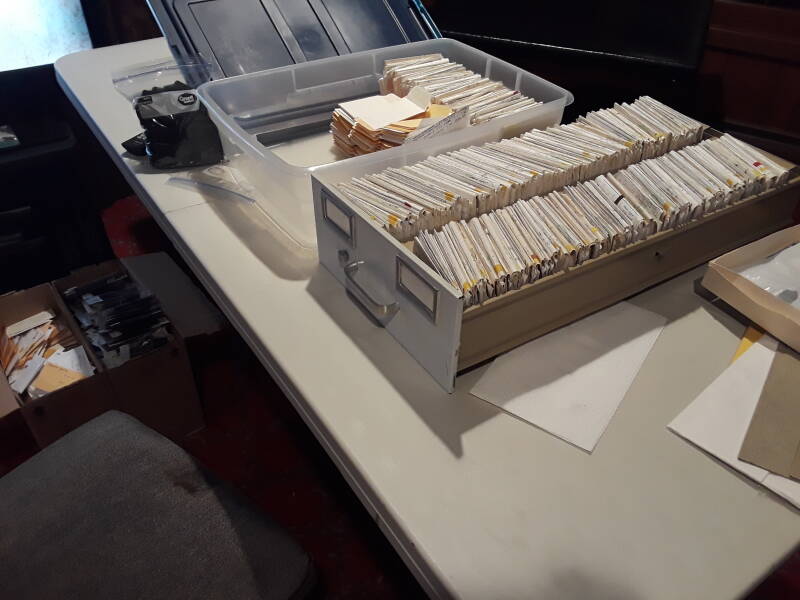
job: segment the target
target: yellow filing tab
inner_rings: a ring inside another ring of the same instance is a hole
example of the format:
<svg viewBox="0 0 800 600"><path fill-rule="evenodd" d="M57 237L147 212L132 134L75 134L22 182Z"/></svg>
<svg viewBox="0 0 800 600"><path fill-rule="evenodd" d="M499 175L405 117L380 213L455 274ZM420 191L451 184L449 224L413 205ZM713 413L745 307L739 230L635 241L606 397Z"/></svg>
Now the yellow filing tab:
<svg viewBox="0 0 800 600"><path fill-rule="evenodd" d="M731 363L735 362L739 358L754 344L758 342L760 338L764 335L764 331L755 325L749 325L747 328L733 357Z"/></svg>

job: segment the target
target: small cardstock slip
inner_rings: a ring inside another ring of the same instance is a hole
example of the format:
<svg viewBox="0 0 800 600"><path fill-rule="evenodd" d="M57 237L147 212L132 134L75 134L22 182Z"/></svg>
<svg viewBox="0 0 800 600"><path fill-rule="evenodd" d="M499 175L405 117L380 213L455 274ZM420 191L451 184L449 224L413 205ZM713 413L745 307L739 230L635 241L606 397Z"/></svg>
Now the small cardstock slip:
<svg viewBox="0 0 800 600"><path fill-rule="evenodd" d="M408 141L432 138L445 133L459 129L466 128L469 124L469 117L468 108L464 107L444 117L432 120L431 125L420 127L408 135Z"/></svg>
<svg viewBox="0 0 800 600"><path fill-rule="evenodd" d="M800 479L800 355L781 344L777 351L740 450L739 459L758 466L782 476Z"/></svg>
<svg viewBox="0 0 800 600"><path fill-rule="evenodd" d="M6 336L10 338L21 334L33 328L41 325L53 320L54 316L53 311L45 310L6 327Z"/></svg>
<svg viewBox="0 0 800 600"><path fill-rule="evenodd" d="M589 452L593 450L607 427L666 323L666 318L627 302L622 302L523 345L496 359L472 389L470 393L491 403L505 411Z"/></svg>
<svg viewBox="0 0 800 600"><path fill-rule="evenodd" d="M385 96L373 96L341 103L340 107L346 111L354 119L364 121L372 130L377 130L391 123L408 119L424 112L424 108L405 98L400 98L393 94L389 94Z"/></svg>

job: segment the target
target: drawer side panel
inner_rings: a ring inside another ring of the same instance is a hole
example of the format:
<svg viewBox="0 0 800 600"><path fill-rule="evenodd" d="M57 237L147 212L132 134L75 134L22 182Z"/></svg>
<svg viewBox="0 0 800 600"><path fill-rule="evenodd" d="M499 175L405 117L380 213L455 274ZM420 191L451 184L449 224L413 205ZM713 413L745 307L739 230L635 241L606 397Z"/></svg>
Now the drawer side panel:
<svg viewBox="0 0 800 600"><path fill-rule="evenodd" d="M697 266L730 250L791 224L793 213L800 199L800 178L796 178L788 187L749 199L678 230L661 233L638 244L588 262L567 272L552 276L465 312L462 325L459 370L472 366L613 304L667 279Z"/></svg>

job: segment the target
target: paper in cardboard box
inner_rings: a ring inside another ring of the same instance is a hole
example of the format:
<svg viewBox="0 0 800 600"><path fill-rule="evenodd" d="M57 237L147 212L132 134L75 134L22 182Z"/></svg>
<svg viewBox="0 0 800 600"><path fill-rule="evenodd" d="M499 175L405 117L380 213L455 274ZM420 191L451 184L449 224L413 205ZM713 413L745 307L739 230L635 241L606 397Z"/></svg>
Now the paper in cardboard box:
<svg viewBox="0 0 800 600"><path fill-rule="evenodd" d="M110 400L115 396L111 393L110 383L93 355L87 342L58 295L50 284L42 284L27 290L8 294L0 297L0 325L6 326L43 311L49 311L64 323L87 353L87 358L95 368L94 375L75 381L41 397L24 401L11 388L4 374L0 373L0 418L19 409L39 447L44 447L83 423L113 407Z"/></svg>
<svg viewBox="0 0 800 600"><path fill-rule="evenodd" d="M0 323L3 327L21 321L44 311L49 311L64 321L86 352L87 357L95 368L95 374L49 393L24 401L11 388L4 375L0 371L0 417L19 411L40 447L44 447L96 416L111 409L126 411L168 437L178 440L203 426L203 415L184 341L188 337L194 340L206 338L222 328L223 318L165 253L157 253L85 267L60 280L25 290L0 296ZM168 343L155 351L112 369L106 369L95 355L88 341L59 294L71 286L80 285L127 269L128 273L155 294L170 318L175 330Z"/></svg>
<svg viewBox="0 0 800 600"><path fill-rule="evenodd" d="M777 232L726 254L710 262L706 273L702 281L702 285L744 315L795 350L800 352L800 309L788 302L767 291L741 274L744 269L757 262L768 258L800 241L800 226L795 226ZM800 287L800 273L798 273L798 287Z"/></svg>

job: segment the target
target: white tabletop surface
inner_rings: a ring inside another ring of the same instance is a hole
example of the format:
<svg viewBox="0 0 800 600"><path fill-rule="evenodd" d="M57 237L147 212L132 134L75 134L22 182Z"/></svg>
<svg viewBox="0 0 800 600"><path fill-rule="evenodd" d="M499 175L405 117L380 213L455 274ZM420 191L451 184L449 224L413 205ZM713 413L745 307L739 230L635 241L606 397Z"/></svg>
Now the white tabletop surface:
<svg viewBox="0 0 800 600"><path fill-rule="evenodd" d="M111 84L110 73L126 66L169 56L163 38L74 54L57 61L56 70L63 88L157 220L241 334L281 386L412 571L431 595L471 598L636 599L725 599L744 595L800 542L799 514L765 490L749 482L668 431L665 426L728 365L744 327L692 295L692 281L703 273L697 269L636 297L633 301L670 319L594 453L586 453L468 394L482 368L459 377L454 395L445 394L385 331L372 325L314 259L297 260L276 241L268 222L254 207L167 184L169 176L122 157L120 143L140 130L132 108Z"/></svg>

